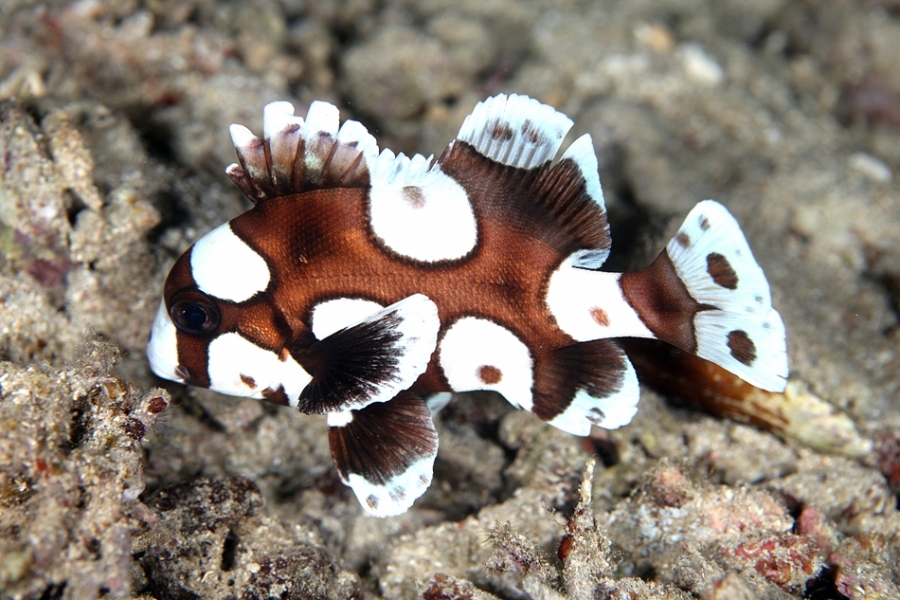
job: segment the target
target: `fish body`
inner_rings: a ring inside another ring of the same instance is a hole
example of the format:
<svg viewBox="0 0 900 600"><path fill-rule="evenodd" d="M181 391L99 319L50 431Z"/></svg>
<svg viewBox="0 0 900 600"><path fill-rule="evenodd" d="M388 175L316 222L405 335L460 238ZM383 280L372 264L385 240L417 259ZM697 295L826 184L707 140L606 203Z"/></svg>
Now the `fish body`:
<svg viewBox="0 0 900 600"><path fill-rule="evenodd" d="M335 106L314 102L303 120L283 101L265 107L263 139L236 124L231 130L239 161L226 171L256 206L204 236L174 263L147 348L151 367L161 377L230 394L257 398L327 417L332 454L339 473L371 515L386 516L403 513L429 486L438 442L431 415L455 392L494 389L514 405L572 434L587 435L593 425L614 429L628 423L637 410L639 391L635 371L614 337L658 338L720 365L762 389L783 390L787 373L784 325L771 304L769 286L733 216L714 200L699 203L658 258L642 272L621 274L599 271L609 253L610 235L592 140L584 134L554 160L572 121L554 109L527 97L499 95L478 104L438 160L379 151L374 138L356 121L340 122Z"/></svg>

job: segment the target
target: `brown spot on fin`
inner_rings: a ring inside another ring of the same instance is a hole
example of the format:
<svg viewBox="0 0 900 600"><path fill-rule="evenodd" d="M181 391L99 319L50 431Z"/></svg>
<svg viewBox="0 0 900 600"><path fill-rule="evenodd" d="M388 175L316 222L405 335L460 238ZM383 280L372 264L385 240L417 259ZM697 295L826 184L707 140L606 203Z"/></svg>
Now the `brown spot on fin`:
<svg viewBox="0 0 900 600"><path fill-rule="evenodd" d="M729 331L727 345L733 357L741 363L748 366L752 366L757 357L757 352L755 344L745 331L740 330Z"/></svg>
<svg viewBox="0 0 900 600"><path fill-rule="evenodd" d="M731 265L725 256L716 252L712 252L706 257L707 265L707 272L716 284L724 288L731 290L737 289L738 285L738 277Z"/></svg>
<svg viewBox="0 0 900 600"><path fill-rule="evenodd" d="M410 392L402 392L390 401L372 404L359 411L351 411L349 417L344 418L341 425L329 424L329 441L335 465L342 480L352 487L366 510L377 516L387 516L405 511L425 490L430 483L434 458L437 452L438 440L430 412L422 398Z"/></svg>
<svg viewBox="0 0 900 600"><path fill-rule="evenodd" d="M312 102L305 118L293 116L293 108L288 102L272 102L264 108L264 137L260 138L241 125L232 125L230 130L239 161L229 166L225 172L254 204L275 197L299 194L314 190L341 188L367 188L370 182L369 169L379 152L375 140L359 122L347 121L339 128L339 114L336 107L326 102Z"/></svg>

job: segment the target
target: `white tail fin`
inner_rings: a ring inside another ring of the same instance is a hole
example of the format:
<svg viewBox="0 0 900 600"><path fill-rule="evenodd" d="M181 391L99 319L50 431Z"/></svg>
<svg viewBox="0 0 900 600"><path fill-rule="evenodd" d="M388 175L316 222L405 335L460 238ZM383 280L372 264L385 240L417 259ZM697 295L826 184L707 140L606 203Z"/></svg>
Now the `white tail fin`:
<svg viewBox="0 0 900 600"><path fill-rule="evenodd" d="M668 244L667 251L677 273L693 299L708 309L697 312L693 320L697 355L720 365L753 385L769 391L781 391L785 388L788 371L784 324L778 312L772 308L770 289L764 273L756 262L738 223L725 207L711 199L700 203L690 212L678 233Z"/></svg>

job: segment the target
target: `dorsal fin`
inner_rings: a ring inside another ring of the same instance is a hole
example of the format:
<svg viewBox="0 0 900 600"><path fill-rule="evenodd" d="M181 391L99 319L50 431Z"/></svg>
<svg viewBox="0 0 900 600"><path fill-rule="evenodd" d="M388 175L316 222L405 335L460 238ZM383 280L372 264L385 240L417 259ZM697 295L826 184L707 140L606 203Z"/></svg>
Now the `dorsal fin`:
<svg viewBox="0 0 900 600"><path fill-rule="evenodd" d="M478 103L471 114L466 117L457 136L457 140L470 144L482 155L509 166L528 170L540 166L554 158L566 134L573 125L571 119L551 107L526 96L501 94Z"/></svg>
<svg viewBox="0 0 900 600"><path fill-rule="evenodd" d="M360 122L347 120L339 127L339 110L330 103L318 101L310 105L306 118L295 116L293 106L287 102L273 102L264 107L264 138L260 139L242 125L231 125L230 131L239 162L230 165L225 171L246 196L255 203L274 197L320 189L343 187L368 187L370 183L370 166L378 156L378 147L374 138Z"/></svg>
<svg viewBox="0 0 900 600"><path fill-rule="evenodd" d="M385 150L381 154L374 139L360 122L346 121L340 128L338 108L326 102L312 102L305 119L294 115L290 102L273 102L264 108L264 139L258 138L242 125L231 125L231 134L240 161L227 167L227 173L253 203L275 197L327 188L371 188L380 190L379 199L426 191L419 196L451 197L456 203L445 207L456 221L472 230L472 209L457 205L461 198L479 214L510 226L549 245L565 256L572 255L577 267L599 269L609 254L610 236L592 141L588 134L574 141L555 164L551 163L573 121L551 107L525 96L501 94L479 103L464 122L457 137L435 163L419 155L408 157ZM425 261L460 257L466 253L455 247L442 254L425 254ZM424 224L418 226L424 238L436 234ZM465 229L468 237L476 234ZM462 185L457 193L452 187Z"/></svg>
<svg viewBox="0 0 900 600"><path fill-rule="evenodd" d="M476 211L540 239L566 256L575 253L576 266L595 269L602 265L609 253L610 238L604 202L597 169L597 161L590 135L584 135L573 142L556 163L552 161L573 121L551 107L524 96L502 94L479 103L463 123L457 138L447 148L437 162L442 171L456 180L465 188Z"/></svg>
<svg viewBox="0 0 900 600"><path fill-rule="evenodd" d="M430 485L438 446L438 438L428 406L420 397L405 390L387 401L373 403L359 410L329 413L328 418L330 446L335 465L343 482L352 488L364 510L370 515L384 517L403 514Z"/></svg>

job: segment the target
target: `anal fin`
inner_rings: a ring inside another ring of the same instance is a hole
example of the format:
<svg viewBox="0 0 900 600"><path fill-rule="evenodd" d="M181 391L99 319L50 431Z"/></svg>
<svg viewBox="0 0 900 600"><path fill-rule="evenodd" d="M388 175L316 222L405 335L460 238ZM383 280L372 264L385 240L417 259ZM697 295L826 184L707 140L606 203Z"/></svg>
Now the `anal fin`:
<svg viewBox="0 0 900 600"><path fill-rule="evenodd" d="M533 413L557 428L575 435L587 436L593 425L609 429L618 428L630 422L636 413L639 399L639 388L635 370L622 349L612 340L597 340L576 344L558 349L536 374Z"/></svg>
<svg viewBox="0 0 900 600"><path fill-rule="evenodd" d="M385 402L412 385L425 370L435 349L440 325L436 304L424 295L416 294L389 306L350 326L335 332L302 351L302 362L313 375L312 381L301 392L298 405L300 411L309 414L322 414L363 408L369 404Z"/></svg>
<svg viewBox="0 0 900 600"><path fill-rule="evenodd" d="M362 409L328 414L329 440L335 465L343 482L352 488L366 513L378 517L392 516L404 513L430 485L438 446L438 438L429 409L422 398L410 392L402 392L390 401L371 404Z"/></svg>

